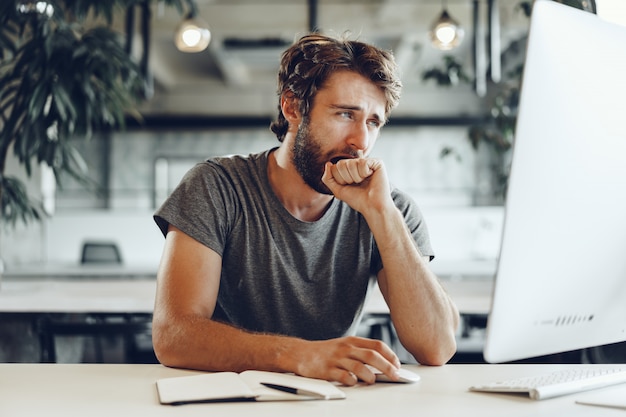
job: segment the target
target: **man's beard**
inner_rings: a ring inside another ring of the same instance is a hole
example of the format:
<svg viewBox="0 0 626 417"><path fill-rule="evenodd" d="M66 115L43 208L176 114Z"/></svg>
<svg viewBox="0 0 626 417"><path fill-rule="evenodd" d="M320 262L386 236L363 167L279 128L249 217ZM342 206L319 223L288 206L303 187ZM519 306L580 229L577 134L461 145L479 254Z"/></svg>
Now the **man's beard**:
<svg viewBox="0 0 626 417"><path fill-rule="evenodd" d="M297 132L292 151L292 161L297 170L307 185L319 193L332 195L331 191L322 181L325 164L331 158L323 153L319 144L314 135L310 132L309 119L305 116Z"/></svg>

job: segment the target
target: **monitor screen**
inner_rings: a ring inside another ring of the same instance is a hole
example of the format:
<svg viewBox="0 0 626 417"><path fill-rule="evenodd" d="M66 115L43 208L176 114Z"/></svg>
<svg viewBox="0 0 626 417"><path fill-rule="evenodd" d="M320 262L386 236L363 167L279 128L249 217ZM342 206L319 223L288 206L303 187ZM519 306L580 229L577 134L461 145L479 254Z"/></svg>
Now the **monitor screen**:
<svg viewBox="0 0 626 417"><path fill-rule="evenodd" d="M626 28L604 20L593 14L554 2L545 0L535 2L532 12L508 192L506 200L503 233L484 353L485 361L496 363L512 361L618 342L626 340Z"/></svg>

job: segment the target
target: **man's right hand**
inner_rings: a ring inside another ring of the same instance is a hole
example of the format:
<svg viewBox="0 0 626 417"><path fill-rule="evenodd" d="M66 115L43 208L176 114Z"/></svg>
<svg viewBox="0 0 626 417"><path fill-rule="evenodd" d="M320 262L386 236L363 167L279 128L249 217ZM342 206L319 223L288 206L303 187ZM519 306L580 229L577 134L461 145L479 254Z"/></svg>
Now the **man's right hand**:
<svg viewBox="0 0 626 417"><path fill-rule="evenodd" d="M347 386L355 385L359 380L372 385L375 381L375 375L366 365L377 369L394 381L399 379L398 372L400 365L400 361L393 351L382 341L352 336L320 341L301 341L290 354L296 362L294 367L297 374L304 376L338 382Z"/></svg>

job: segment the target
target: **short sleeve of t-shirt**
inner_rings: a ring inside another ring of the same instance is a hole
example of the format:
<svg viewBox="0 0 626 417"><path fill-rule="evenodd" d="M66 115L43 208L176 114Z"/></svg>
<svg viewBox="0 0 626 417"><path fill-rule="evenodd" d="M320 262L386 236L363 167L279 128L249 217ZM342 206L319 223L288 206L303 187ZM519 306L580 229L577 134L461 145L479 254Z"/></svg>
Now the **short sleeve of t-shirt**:
<svg viewBox="0 0 626 417"><path fill-rule="evenodd" d="M185 175L178 186L153 216L164 236L170 223L188 235L222 255L229 231L228 227L237 215L239 209L237 191L233 183L232 173L226 171L219 163L209 160L196 165Z"/></svg>

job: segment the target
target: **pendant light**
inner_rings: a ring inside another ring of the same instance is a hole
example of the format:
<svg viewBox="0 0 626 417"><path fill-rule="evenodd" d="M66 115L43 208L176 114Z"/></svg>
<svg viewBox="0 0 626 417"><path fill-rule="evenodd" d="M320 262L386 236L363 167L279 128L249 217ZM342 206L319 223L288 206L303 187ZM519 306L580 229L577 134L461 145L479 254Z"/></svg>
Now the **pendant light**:
<svg viewBox="0 0 626 417"><path fill-rule="evenodd" d="M44 1L21 0L17 2L16 7L17 12L24 15L35 14L40 15L44 17L51 18L54 13L54 6L50 2Z"/></svg>
<svg viewBox="0 0 626 417"><path fill-rule="evenodd" d="M464 35L464 31L458 22L450 16L447 10L446 5L444 0L442 12L438 19L433 22L429 34L433 45L440 50L450 50L458 46L461 42Z"/></svg>
<svg viewBox="0 0 626 417"><path fill-rule="evenodd" d="M183 52L194 53L204 51L209 45L211 38L211 33L208 24L200 18L195 4L193 0L190 0L188 3L190 10L185 19L176 28L174 40L177 49Z"/></svg>

